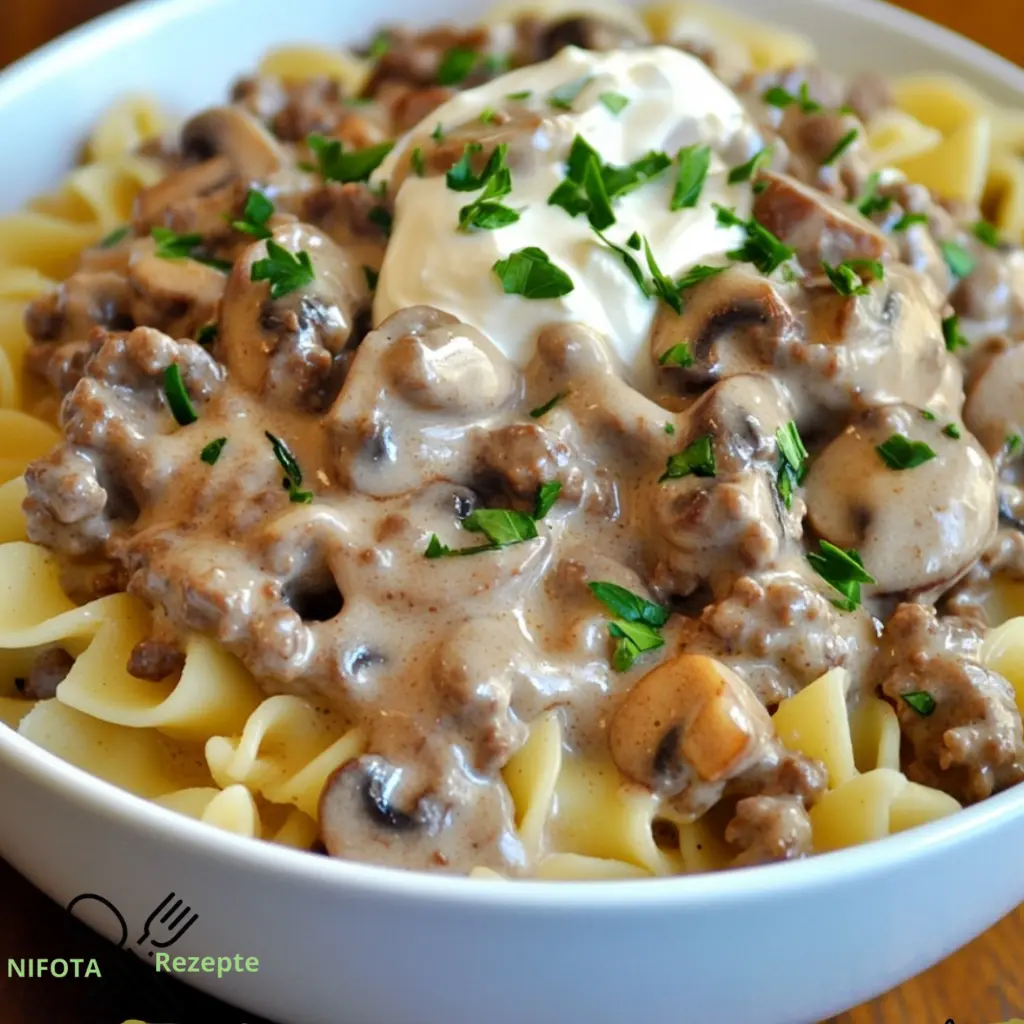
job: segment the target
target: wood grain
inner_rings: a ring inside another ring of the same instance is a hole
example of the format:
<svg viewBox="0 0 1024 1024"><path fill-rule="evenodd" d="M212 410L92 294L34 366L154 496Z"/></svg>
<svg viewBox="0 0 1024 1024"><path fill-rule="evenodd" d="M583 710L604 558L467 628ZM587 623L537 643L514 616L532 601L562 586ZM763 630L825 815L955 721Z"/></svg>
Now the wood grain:
<svg viewBox="0 0 1024 1024"><path fill-rule="evenodd" d="M116 950L68 916L0 861L0 968L6 968L7 957L97 957L104 975L102 983L92 979L58 981L7 979L5 969L0 970L0 1024L118 1024L131 1016L149 1020L205 1021L221 1024L262 1024L257 1019L199 995L173 981L158 979L131 956ZM952 1018L957 1024L988 1024L1024 1014L1024 906L949 959L883 997L833 1019L829 1024L940 1024ZM905 0L900 5L964 33L1020 64L1024 59L1024 31L1021 26L1023 0ZM0 50L0 67L76 24L114 5L110 0L31 0L4 5ZM966 889L944 899L971 898Z"/></svg>

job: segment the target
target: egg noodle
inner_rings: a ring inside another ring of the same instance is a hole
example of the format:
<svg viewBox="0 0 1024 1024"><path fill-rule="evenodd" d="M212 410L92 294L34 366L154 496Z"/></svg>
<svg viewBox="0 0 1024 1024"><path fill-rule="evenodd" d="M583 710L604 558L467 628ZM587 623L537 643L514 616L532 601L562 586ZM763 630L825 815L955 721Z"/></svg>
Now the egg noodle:
<svg viewBox="0 0 1024 1024"><path fill-rule="evenodd" d="M295 696L266 696L240 662L208 638L192 635L180 679L158 683L137 679L126 671L130 652L149 632L149 610L131 594L115 594L77 608L61 589L56 559L46 550L27 542L22 510L24 468L58 443L53 402L23 380L22 364L29 341L21 325L24 306L70 273L81 250L130 220L134 196L161 176L159 166L135 154L140 144L165 132L169 121L152 100L135 96L118 104L94 128L83 164L57 190L0 222L0 722L83 770L166 807L229 831L308 850L315 843L318 796L332 771L363 752L364 738L336 715ZM734 854L723 840L724 819L714 810L696 822L675 821L679 844L655 840L666 814L651 791L626 781L611 762L593 763L564 754L561 721L553 711L533 723L529 739L502 773L516 809L516 824L537 877L548 879L629 878L721 869ZM893 707L874 697L847 715L847 670L834 669L779 706L772 719L782 742L827 766L830 788L810 813L815 850L831 850L882 837L952 813L960 806L951 796L908 780L900 771L900 731ZM999 108L963 81L943 74L897 80L898 109L882 112L866 127L876 166L895 167L944 198L976 202L1006 237L1024 240L1024 113ZM813 44L800 35L695 5L670 4L649 8L642 17L656 39L689 37L711 43L751 70L763 71L814 60ZM369 66L350 54L288 47L268 55L259 71L289 79L328 75L357 90ZM1024 712L1024 617L989 632L982 653L987 665L1011 681ZM40 651L56 643L77 659L53 699L32 703L14 689ZM1008 613L1024 614L1024 587L1008 597ZM501 6L491 18L507 18L530 5ZM611 13L628 21L639 15L623 7ZM488 869L476 869L474 877L500 878Z"/></svg>

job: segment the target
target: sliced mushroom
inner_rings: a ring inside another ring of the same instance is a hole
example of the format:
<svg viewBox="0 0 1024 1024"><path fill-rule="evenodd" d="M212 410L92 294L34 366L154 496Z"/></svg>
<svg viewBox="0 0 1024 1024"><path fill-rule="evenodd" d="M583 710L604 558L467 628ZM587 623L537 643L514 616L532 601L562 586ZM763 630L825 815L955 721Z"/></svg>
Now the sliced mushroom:
<svg viewBox="0 0 1024 1024"><path fill-rule="evenodd" d="M185 665L185 653L178 644L152 637L139 642L132 650L128 662L128 673L136 678L157 682L164 680L180 672Z"/></svg>
<svg viewBox="0 0 1024 1024"><path fill-rule="evenodd" d="M859 214L854 207L839 201L787 175L762 171L758 181L765 186L756 196L754 204L754 218L793 249L804 269L813 274L820 274L822 261L835 265L847 260L879 260L896 255L894 246L871 221Z"/></svg>
<svg viewBox="0 0 1024 1024"><path fill-rule="evenodd" d="M768 714L741 677L719 661L703 655L681 654L654 669L635 684L615 713L609 726L609 745L614 762L624 774L664 796L676 797L692 786L715 783L720 787L758 762L774 734Z"/></svg>
<svg viewBox="0 0 1024 1024"><path fill-rule="evenodd" d="M947 435L943 421L925 419L918 408L903 405L882 407L863 414L817 456L811 466L806 493L810 522L819 535L839 547L858 551L868 572L877 580L877 594L910 594L927 602L962 576L993 539L997 523L995 476L992 464L974 438L964 428L956 439ZM912 468L894 469L877 449L896 435L927 446L936 456Z"/></svg>
<svg viewBox="0 0 1024 1024"><path fill-rule="evenodd" d="M544 60L554 56L566 46L573 46L592 51L607 51L636 48L650 41L623 19L607 19L596 15L582 14L561 19L550 24L544 31L540 41L540 59Z"/></svg>
<svg viewBox="0 0 1024 1024"><path fill-rule="evenodd" d="M362 267L320 231L304 224L286 224L274 229L274 240L291 253L307 253L314 272L313 280L276 300L271 298L266 283L251 280L254 263L267 257L267 245L261 241L250 246L235 264L224 295L216 351L236 382L247 390L266 395L283 406L322 410L333 401L344 377L361 321L369 307L369 293Z"/></svg>
<svg viewBox="0 0 1024 1024"><path fill-rule="evenodd" d="M37 342L59 341L63 342L84 341L95 326L117 329L133 327L130 305L130 291L121 273L111 271L95 272L82 271L72 275L55 290L33 301L25 312L25 330Z"/></svg>
<svg viewBox="0 0 1024 1024"><path fill-rule="evenodd" d="M284 148L255 117L237 106L210 108L187 122L182 129L181 146L183 155L192 162L202 164L217 158L226 159L235 175L251 181L266 180L290 164L290 158Z"/></svg>
<svg viewBox="0 0 1024 1024"><path fill-rule="evenodd" d="M128 284L131 290L130 313L132 321L155 327L176 338L193 338L202 326L217 319L217 312L228 280L223 272L194 259L166 259L156 256L154 243L147 240L136 244L128 268Z"/></svg>
<svg viewBox="0 0 1024 1024"><path fill-rule="evenodd" d="M178 204L186 203L198 197L208 197L222 192L230 186L235 173L233 165L227 157L220 156L194 166L183 168L167 176L155 184L141 191L135 201L132 220L136 232L140 235L148 235L153 227L163 225L166 211Z"/></svg>
<svg viewBox="0 0 1024 1024"><path fill-rule="evenodd" d="M21 691L26 698L37 700L48 700L55 697L59 685L66 677L74 665L75 659L61 647L52 647L39 654L33 663L28 676Z"/></svg>
<svg viewBox="0 0 1024 1024"><path fill-rule="evenodd" d="M658 364L675 345L686 344L693 359L691 367L666 367L666 373L677 374L687 383L705 384L709 381L772 366L781 350L801 336L800 327L774 284L764 277L745 267L735 266L726 271L707 279L687 293L687 301L681 315L676 314L664 304L660 304L652 332L652 356Z"/></svg>
<svg viewBox="0 0 1024 1024"><path fill-rule="evenodd" d="M973 383L968 392L963 414L965 423L993 458L1006 453L1009 438L1016 435L1024 436L1024 345L1018 344L989 361L984 371Z"/></svg>

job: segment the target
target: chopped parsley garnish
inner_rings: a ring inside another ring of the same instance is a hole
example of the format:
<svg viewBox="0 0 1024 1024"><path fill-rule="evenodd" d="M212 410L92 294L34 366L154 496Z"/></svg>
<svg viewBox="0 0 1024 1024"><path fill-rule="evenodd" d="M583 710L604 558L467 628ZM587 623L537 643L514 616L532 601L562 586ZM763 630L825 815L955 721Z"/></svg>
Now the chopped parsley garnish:
<svg viewBox="0 0 1024 1024"><path fill-rule="evenodd" d="M935 421L937 417L933 412L927 409L920 410L922 418L928 421Z"/></svg>
<svg viewBox="0 0 1024 1024"><path fill-rule="evenodd" d="M613 91L607 91L599 94L599 101L614 115L619 114L629 103L628 97Z"/></svg>
<svg viewBox="0 0 1024 1024"><path fill-rule="evenodd" d="M810 564L821 577L843 596L841 600L836 600L832 602L836 607L846 611L854 611L861 603L860 584L873 584L877 581L866 570L858 553L854 550L846 551L825 540L819 540L820 553L809 553L807 557Z"/></svg>
<svg viewBox="0 0 1024 1024"><path fill-rule="evenodd" d="M271 238L266 243L268 256L252 264L250 277L253 282L269 281L271 297L276 300L313 282L315 275L310 255L305 249L293 254Z"/></svg>
<svg viewBox="0 0 1024 1024"><path fill-rule="evenodd" d="M688 344L684 342L675 344L662 354L659 360L659 365L664 366L671 366L685 368L694 365L694 358Z"/></svg>
<svg viewBox="0 0 1024 1024"><path fill-rule="evenodd" d="M528 99L532 94L532 90L523 90L507 94L506 93L506 98L513 101L522 101Z"/></svg>
<svg viewBox="0 0 1024 1024"><path fill-rule="evenodd" d="M218 331L218 326L216 322L210 322L201 327L197 333L196 338L196 342L202 345L212 344L216 340Z"/></svg>
<svg viewBox="0 0 1024 1024"><path fill-rule="evenodd" d="M957 440L961 439L962 435L959 426L955 423L951 422L943 428L943 434L952 439Z"/></svg>
<svg viewBox="0 0 1024 1024"><path fill-rule="evenodd" d="M574 285L568 274L552 262L544 250L531 246L512 253L506 258L496 261L492 269L498 277L506 294L517 294L529 299L546 299L557 298L573 291Z"/></svg>
<svg viewBox="0 0 1024 1024"><path fill-rule="evenodd" d="M604 244L618 255L644 295L659 297L678 314L682 311L681 291L718 272L720 268L712 268L701 265L693 268L677 282L673 282L660 268L646 238L635 232L627 239L627 249L613 243L600 231L594 230ZM638 260L628 249L638 252L642 249L651 279L647 279Z"/></svg>
<svg viewBox="0 0 1024 1024"><path fill-rule="evenodd" d="M711 277L716 276L728 269L726 266L714 267L702 264L697 264L688 271L676 282L676 286L679 291L684 291Z"/></svg>
<svg viewBox="0 0 1024 1024"><path fill-rule="evenodd" d="M627 671L640 653L661 647L665 643L659 631L669 619L669 610L663 606L647 600L614 583L603 581L597 581L587 584L594 596L617 617L609 623L609 633L617 641L612 656L612 666L619 672Z"/></svg>
<svg viewBox="0 0 1024 1024"><path fill-rule="evenodd" d="M478 142L471 142L466 144L460 158L446 173L446 183L448 188L454 191L476 191L482 188L488 176L493 173L492 163L496 158L502 160L505 158L497 156L498 148L493 152L483 172L479 175L474 174L472 167L472 157L483 150L482 144Z"/></svg>
<svg viewBox="0 0 1024 1024"><path fill-rule="evenodd" d="M266 239L271 237L271 232L266 226L275 209L274 204L261 192L255 189L250 189L246 195L241 218L237 219L232 218L230 214L225 214L225 218L236 231L248 234L259 239Z"/></svg>
<svg viewBox="0 0 1024 1024"><path fill-rule="evenodd" d="M493 123L497 117L497 112L494 108L488 107L479 114L479 120L481 123L488 124Z"/></svg>
<svg viewBox="0 0 1024 1024"><path fill-rule="evenodd" d="M955 242L948 241L940 243L941 252L952 274L959 279L963 279L969 276L975 268L976 262L973 256L962 246Z"/></svg>
<svg viewBox="0 0 1024 1024"><path fill-rule="evenodd" d="M960 349L969 347L969 342L959 329L959 317L954 314L942 320L942 330L947 350L954 353Z"/></svg>
<svg viewBox="0 0 1024 1024"><path fill-rule="evenodd" d="M690 475L701 477L714 477L716 473L716 465L712 441L712 437L709 433L694 441L681 452L671 455L667 461L665 473L659 478L659 483L672 479L678 479Z"/></svg>
<svg viewBox="0 0 1024 1024"><path fill-rule="evenodd" d="M379 272L366 265L363 265L363 270L368 289L372 291L376 289L379 278Z"/></svg>
<svg viewBox="0 0 1024 1024"><path fill-rule="evenodd" d="M410 159L411 168L418 177L423 177L425 172L425 161L421 146L415 146L411 152Z"/></svg>
<svg viewBox="0 0 1024 1024"><path fill-rule="evenodd" d="M870 272L872 279L877 281L884 279L884 267L880 261L868 260L849 260L841 263L837 266L833 266L823 260L821 265L836 291L842 296L849 297L865 295L869 294L870 289L859 274L865 271Z"/></svg>
<svg viewBox="0 0 1024 1024"><path fill-rule="evenodd" d="M1024 445L1024 438L1019 434L1012 434L1006 436L1005 443L1008 457L1013 458L1020 454Z"/></svg>
<svg viewBox="0 0 1024 1024"><path fill-rule="evenodd" d="M431 535L425 554L426 558L456 557L492 551L538 537L535 520L529 514L509 509L477 509L464 519L461 526L468 531L485 534L489 543L461 549L453 549L441 543L437 535Z"/></svg>
<svg viewBox="0 0 1024 1024"><path fill-rule="evenodd" d="M550 481L541 485L535 498L533 517L536 522L544 519L557 500L562 488L561 481Z"/></svg>
<svg viewBox="0 0 1024 1024"><path fill-rule="evenodd" d="M163 227L153 227L151 234L156 243L155 255L163 259L174 260L191 258L194 250L203 244L203 236L197 233L179 234L170 229Z"/></svg>
<svg viewBox="0 0 1024 1024"><path fill-rule="evenodd" d="M181 373L180 367L176 364L171 364L164 369L163 377L164 381L164 389L169 408L179 425L186 426L197 421L198 415L187 392Z"/></svg>
<svg viewBox="0 0 1024 1024"><path fill-rule="evenodd" d="M392 215L385 206L375 206L369 210L367 216L368 220L379 228L384 235L390 235L392 229L393 219Z"/></svg>
<svg viewBox="0 0 1024 1024"><path fill-rule="evenodd" d="M669 435L674 435L676 430L674 423L665 423L664 428L664 432Z"/></svg>
<svg viewBox="0 0 1024 1024"><path fill-rule="evenodd" d="M831 152L826 156L822 162L822 166L828 166L834 164L856 140L859 134L859 129L853 128L842 137Z"/></svg>
<svg viewBox="0 0 1024 1024"><path fill-rule="evenodd" d="M868 176L863 194L855 201L856 208L863 216L868 217L877 212L882 214L889 209L893 202L893 198L888 196L879 196L877 191L881 180L881 174L876 171Z"/></svg>
<svg viewBox="0 0 1024 1024"><path fill-rule="evenodd" d="M112 231L97 243L98 248L107 249L114 247L126 238L132 233L131 227L126 225Z"/></svg>
<svg viewBox="0 0 1024 1024"><path fill-rule="evenodd" d="M228 437L220 437L208 443L202 450L200 454L201 460L205 463L212 466L217 462L228 440Z"/></svg>
<svg viewBox="0 0 1024 1024"><path fill-rule="evenodd" d="M738 217L734 210L716 205L718 223L723 226L734 226L743 227L747 233L743 246L739 249L728 252L727 256L733 260L751 263L765 275L770 275L784 263L793 257L795 250L785 244L771 232L753 219L745 221Z"/></svg>
<svg viewBox="0 0 1024 1024"><path fill-rule="evenodd" d="M592 81L593 76L585 76L560 86L551 92L548 97L548 103L553 108L565 111L571 111L576 100L585 87Z"/></svg>
<svg viewBox="0 0 1024 1024"><path fill-rule="evenodd" d="M510 56L503 54L486 54L481 57L480 66L485 73L490 76L503 74L509 69L511 62Z"/></svg>
<svg viewBox="0 0 1024 1024"><path fill-rule="evenodd" d="M666 275L662 272L656 261L647 238L642 239L645 257L651 276L651 282L649 286L652 294L658 296L678 314L682 312L682 301L679 287Z"/></svg>
<svg viewBox="0 0 1024 1024"><path fill-rule="evenodd" d="M795 421L792 420L776 431L776 439L779 455L779 463L776 483L778 492L787 510L791 508L794 488L801 484L807 473L806 462L808 458L808 453L800 435Z"/></svg>
<svg viewBox="0 0 1024 1024"><path fill-rule="evenodd" d="M375 36L370 45L367 52L369 57L374 60L378 60L386 54L390 47L390 42L386 33L382 31Z"/></svg>
<svg viewBox="0 0 1024 1024"><path fill-rule="evenodd" d="M307 140L307 144L316 157L319 172L325 181L334 181L344 183L365 181L392 150L394 143L389 141L355 150L345 151L342 142L336 139L330 139L318 134L311 134Z"/></svg>
<svg viewBox="0 0 1024 1024"><path fill-rule="evenodd" d="M431 137L434 141L439 142L444 138L444 132L442 124L439 121L431 133Z"/></svg>
<svg viewBox="0 0 1024 1024"><path fill-rule="evenodd" d="M618 255L644 295L649 297L651 293L644 274L638 262L631 252L607 239L601 232L597 231L598 236L605 245ZM638 251L641 246L641 240L638 233L634 232L627 241L627 246Z"/></svg>
<svg viewBox="0 0 1024 1024"><path fill-rule="evenodd" d="M460 84L469 76L477 65L478 55L476 51L462 47L452 47L443 53L436 75L437 84L445 86L452 86Z"/></svg>
<svg viewBox="0 0 1024 1024"><path fill-rule="evenodd" d="M473 176L471 171L458 173L459 191L468 191L470 183L482 189L481 194L471 203L461 208L459 212L459 231L469 231L472 227L487 230L503 227L518 221L520 216L517 211L503 205L499 200L511 192L511 174L506 164L507 144L503 143L496 147L479 177ZM462 159L466 159L469 151L468 147Z"/></svg>
<svg viewBox="0 0 1024 1024"><path fill-rule="evenodd" d="M284 471L285 475L283 486L288 492L290 501L294 503L310 504L314 498L311 491L301 489L303 474L297 461L285 442L270 432L265 430L265 435L270 442L275 456Z"/></svg>
<svg viewBox="0 0 1024 1024"><path fill-rule="evenodd" d="M558 393L547 402L540 406L535 408L529 412L530 418L538 419L542 417L552 409L559 401L565 397L564 393Z"/></svg>
<svg viewBox="0 0 1024 1024"><path fill-rule="evenodd" d="M603 164L598 153L578 134L573 141L566 165L566 178L552 191L547 204L561 207L572 217L585 213L593 227L600 232L616 222L611 206L611 200L637 188L664 171L671 163L666 155L652 151L631 164L623 167Z"/></svg>
<svg viewBox="0 0 1024 1024"><path fill-rule="evenodd" d="M928 225L929 219L927 215L922 213L905 213L893 226L892 230L895 232L902 232L917 224Z"/></svg>
<svg viewBox="0 0 1024 1024"><path fill-rule="evenodd" d="M676 157L677 169L676 180L670 205L672 211L696 207L705 183L709 171L711 156L710 146L703 144L697 144L679 149Z"/></svg>
<svg viewBox="0 0 1024 1024"><path fill-rule="evenodd" d="M794 104L799 103L802 112L806 114L819 112L823 109L820 104L810 98L808 84L805 82L801 84L799 96L795 96L783 87L777 86L768 89L762 95L762 100L767 104L782 109Z"/></svg>
<svg viewBox="0 0 1024 1024"><path fill-rule="evenodd" d="M728 176L728 184L736 184L751 180L763 166L770 164L773 155L772 146L766 146L745 163L731 169Z"/></svg>
<svg viewBox="0 0 1024 1024"><path fill-rule="evenodd" d="M929 717L936 709L937 703L930 693L926 691L912 691L900 694L902 700L913 710L922 717Z"/></svg>
<svg viewBox="0 0 1024 1024"><path fill-rule="evenodd" d="M994 225L984 220L980 220L973 225L972 231L976 238L986 245L999 250L1001 243L998 228Z"/></svg>
<svg viewBox="0 0 1024 1024"><path fill-rule="evenodd" d="M891 469L899 471L913 469L935 458L937 454L930 446L923 442L911 440L903 434L894 433L883 443L876 446L876 450L887 466Z"/></svg>

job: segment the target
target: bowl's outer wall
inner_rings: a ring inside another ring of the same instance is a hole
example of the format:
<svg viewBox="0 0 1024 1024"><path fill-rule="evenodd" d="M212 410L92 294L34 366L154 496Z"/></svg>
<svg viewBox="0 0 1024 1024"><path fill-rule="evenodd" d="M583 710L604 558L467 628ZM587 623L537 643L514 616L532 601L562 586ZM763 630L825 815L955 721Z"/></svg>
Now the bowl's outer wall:
<svg viewBox="0 0 1024 1024"><path fill-rule="evenodd" d="M358 877L314 867L275 871L269 855L242 855L239 843L204 838L190 822L168 829L167 816L143 806L128 814L111 812L105 786L82 779L0 727L0 854L63 905L81 892L99 893L121 908L133 948L149 913L171 890L186 899L201 917L169 951L175 955L257 956L260 973L184 977L212 994L288 1024L621 1024L626 1020L698 1024L803 1024L868 999L933 963L987 927L1024 898L1024 795L1010 794L935 841L917 842L913 856L888 857L888 842L861 859L871 870L830 870L828 857L806 870L807 885L774 885L777 872L752 873L766 882L744 886L745 898L702 899L694 884L652 883L665 898L526 899L515 901L462 899L361 885ZM220 99L237 73L253 66L264 49L288 41L364 39L378 20L429 22L479 11L474 0L449 0L428 7L414 0L387 0L367 15L361 6L344 0L179 0L123 10L0 75L0 138L4 139L2 209L13 209L61 177L90 125L109 103L127 91L149 91L182 113ZM818 40L829 67L909 71L942 68L964 74L1003 99L1021 101L1024 73L901 13L858 0L733 0L730 6L799 27ZM82 905L81 916L108 937L118 939L121 926Z"/></svg>

